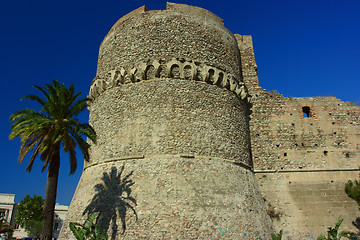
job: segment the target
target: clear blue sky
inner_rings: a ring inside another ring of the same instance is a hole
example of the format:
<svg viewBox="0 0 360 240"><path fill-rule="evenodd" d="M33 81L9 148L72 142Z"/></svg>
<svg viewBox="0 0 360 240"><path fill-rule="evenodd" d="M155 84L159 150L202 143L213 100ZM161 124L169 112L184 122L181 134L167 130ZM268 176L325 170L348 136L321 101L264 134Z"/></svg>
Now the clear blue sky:
<svg viewBox="0 0 360 240"><path fill-rule="evenodd" d="M31 86L36 85L41 86L55 78L68 85L74 83L77 90L82 92L84 97L88 92L90 84L96 73L96 66L99 45L113 24L122 16L144 4L151 10L165 9L166 1L144 1L76 0L48 1L3 0L0 4L0 69L2 85L1 101L3 108L0 119L0 145L2 155L0 159L1 172L0 193L15 193L17 203L27 194L44 195L46 179L46 173L41 173L41 163L39 159L30 174L25 171L28 162L28 158L19 166L17 160L20 140L9 141L10 125L8 118L14 111L28 107L36 107L28 100L20 102L20 98L29 94L40 94ZM206 1L181 1L181 3L202 7L211 11L224 19L226 27L234 33L253 36L255 52L261 86L268 90L276 90L286 96L335 96L345 101L360 102L360 1L305 0L301 1L289 0L261 0L245 1L238 0ZM74 175L69 176L68 157L63 154L61 164L57 202L66 205L70 203L82 171L83 155L78 155L78 169ZM87 113L80 118L87 122Z"/></svg>

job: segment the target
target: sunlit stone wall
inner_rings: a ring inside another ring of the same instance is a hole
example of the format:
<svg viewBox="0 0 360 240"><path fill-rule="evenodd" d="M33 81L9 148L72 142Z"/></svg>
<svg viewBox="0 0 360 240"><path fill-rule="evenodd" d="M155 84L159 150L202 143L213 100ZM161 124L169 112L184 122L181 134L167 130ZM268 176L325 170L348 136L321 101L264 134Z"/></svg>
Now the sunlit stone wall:
<svg viewBox="0 0 360 240"><path fill-rule="evenodd" d="M226 238L236 238L247 235L251 240L260 236L268 240L272 231L272 223L267 213L253 172L250 145L248 92L241 78L239 50L234 36L224 27L221 19L204 9L185 5L168 3L166 11L148 11L144 6L120 19L109 32L100 47L97 75L92 83L89 94L94 100L90 106L90 122L98 133L98 142L91 150L91 160L87 162L70 207L67 221L83 222L91 212L99 212L98 225L114 239L124 238L129 239L210 239L221 238L226 229ZM71 232L67 229L63 229L61 239L71 239Z"/></svg>

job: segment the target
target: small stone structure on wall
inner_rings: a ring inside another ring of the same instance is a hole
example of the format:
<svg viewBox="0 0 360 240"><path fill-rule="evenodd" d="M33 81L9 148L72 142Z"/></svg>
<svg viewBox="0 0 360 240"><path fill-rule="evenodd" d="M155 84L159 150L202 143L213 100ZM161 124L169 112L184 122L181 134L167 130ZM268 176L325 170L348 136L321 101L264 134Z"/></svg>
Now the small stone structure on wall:
<svg viewBox="0 0 360 240"><path fill-rule="evenodd" d="M71 204L66 221L82 222L93 212L99 212L97 224L109 233L110 239L238 239L270 239L270 233L283 229L285 236L291 239L310 239L322 234L341 217L345 219L343 225L344 229L355 230L350 222L360 215L356 203L344 194L344 183L359 176L360 107L352 103L345 103L333 97L287 98L276 92L268 92L260 87L251 36L234 35L224 27L222 19L207 10L182 4L167 3L166 10L149 11L144 5L119 19L111 29L100 46L97 74L91 85L89 94L94 100L90 105L90 123L98 133L98 141L91 149L91 160L85 163L84 170ZM59 239L73 239L69 229L63 228Z"/></svg>

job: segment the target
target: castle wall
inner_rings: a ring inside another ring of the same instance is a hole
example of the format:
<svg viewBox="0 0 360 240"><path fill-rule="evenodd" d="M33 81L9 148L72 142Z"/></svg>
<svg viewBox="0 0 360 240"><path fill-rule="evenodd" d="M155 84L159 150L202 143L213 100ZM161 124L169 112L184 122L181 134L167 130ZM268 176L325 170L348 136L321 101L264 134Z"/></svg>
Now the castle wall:
<svg viewBox="0 0 360 240"><path fill-rule="evenodd" d="M344 218L340 230L358 231L351 223L359 216L359 208L355 201L348 197L344 191L344 186L348 179L358 179L359 175L359 171L348 171L341 170L337 171L256 171L256 175L262 194L268 205L268 210L273 212L273 214L280 214L278 219L272 218L277 232L283 229L285 236L291 239L317 239L318 236L326 233L329 227L334 227L339 218Z"/></svg>
<svg viewBox="0 0 360 240"><path fill-rule="evenodd" d="M355 229L350 222L360 215L355 201L349 199L344 192L344 185L349 180L353 180L359 175L360 143L360 107L350 102L344 102L334 97L285 97L274 91L268 92L259 85L257 70L251 36L245 36L235 35L238 40L241 58L242 77L249 91L253 105L250 123L252 151L255 171L264 197L282 215L279 220L273 220L277 230L284 229L286 235L298 238L303 238L307 235L315 237L326 232L328 226L334 226L339 217L344 217L343 229Z"/></svg>
<svg viewBox="0 0 360 240"><path fill-rule="evenodd" d="M94 99L90 106L90 122L98 133L97 145L92 146L90 161L85 163L84 170L69 210L68 221L82 222L93 212L98 212L97 224L114 239L124 238L129 239L173 239L256 238L269 239L273 228L268 213L274 218L273 223L278 232L281 228L289 239L313 239L322 234L341 217L345 219L341 229L355 230L350 222L360 215L357 204L345 195L344 186L347 181L355 179L359 175L360 107L333 97L286 98L279 93L266 91L259 84L251 36L232 35L223 25L223 20L205 9L185 5L168 3L165 11L149 11L144 5L119 19L104 39L100 47L97 73L90 87L89 96ZM68 229L64 229L59 239L71 239L72 235ZM267 204L267 214L262 196Z"/></svg>
<svg viewBox="0 0 360 240"><path fill-rule="evenodd" d="M274 228L268 215L254 175L250 146L249 113L246 88L240 77L240 56L235 38L223 25L222 20L206 10L179 4L169 4L166 11L148 11L143 7L117 22L106 37L100 47L97 75L92 83L89 94L94 100L89 107L90 113L89 121L96 131L98 137L97 144L92 146L90 161L85 164L84 170L70 207L68 221L83 222L91 212L99 212L97 222L101 229L107 231L112 239L211 239L222 238L222 230L226 230L226 238L237 238L245 235L252 239L259 237L268 239ZM60 239L72 239L72 235L68 229L63 229Z"/></svg>
<svg viewBox="0 0 360 240"><path fill-rule="evenodd" d="M97 70L97 77L103 79L107 77L108 71L122 68L127 69L131 69L142 63L150 63L155 60L161 62L170 62L173 58L184 61L191 61L195 63L202 63L208 66L215 66L219 69L234 76L235 79L240 80L239 61L239 54L236 40L231 32L223 26L223 21L218 17L206 10L195 7L183 7L183 5L168 3L166 12L162 10L156 11L144 11L124 20L120 19L109 32L103 41L100 47Z"/></svg>
<svg viewBox="0 0 360 240"><path fill-rule="evenodd" d="M98 140L96 145L92 147L91 160L85 164L86 168L119 157L165 154L176 154L205 156L224 159L251 168L252 163L249 148L250 142L249 137L247 108L245 103L240 102L238 97L234 93L222 88L202 82L168 79L154 79L132 84L126 84L119 88L113 88L106 91L96 99L90 108L91 114L89 119L92 126L96 127Z"/></svg>

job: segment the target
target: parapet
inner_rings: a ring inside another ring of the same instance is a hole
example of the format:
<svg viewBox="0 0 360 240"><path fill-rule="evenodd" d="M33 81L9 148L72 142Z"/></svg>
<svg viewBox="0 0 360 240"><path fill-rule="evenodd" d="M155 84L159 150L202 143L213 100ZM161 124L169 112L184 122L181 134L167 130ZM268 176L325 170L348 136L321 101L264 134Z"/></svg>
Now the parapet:
<svg viewBox="0 0 360 240"><path fill-rule="evenodd" d="M253 48L253 44L252 37L251 35L244 35L234 34L235 37L238 43L239 48L242 50L250 48Z"/></svg>
<svg viewBox="0 0 360 240"><path fill-rule="evenodd" d="M166 6L166 10L171 11L175 11L181 13L192 14L202 16L205 18L210 19L223 25L224 25L224 20L219 17L213 13L205 9L198 7L188 5L184 4L180 4L167 2ZM122 17L113 25L112 29L117 27L120 23L136 15L149 11L149 9L144 5L130 12Z"/></svg>
<svg viewBox="0 0 360 240"><path fill-rule="evenodd" d="M224 26L224 20L219 17L213 13L205 9L198 7L188 5L184 4L180 4L167 2L166 9L165 11L169 11L176 12L189 15L190 14L200 16L204 18L208 22L213 22L221 25ZM103 44L103 43L107 41L109 35L111 35L114 30L123 22L137 15L143 14L150 11L153 12L160 11L164 11L162 10L150 10L144 5L130 12L119 19L111 28L101 44L100 49Z"/></svg>
<svg viewBox="0 0 360 240"><path fill-rule="evenodd" d="M219 17L213 13L205 9L199 7L187 5L185 4L179 4L167 2L166 9L166 10L175 11L188 14L192 14L200 16L202 16L207 19L210 19L223 25L224 25L224 20Z"/></svg>
<svg viewBox="0 0 360 240"><path fill-rule="evenodd" d="M119 19L113 26L109 32L110 33L112 29L115 29L119 24L128 19L136 15L147 12L148 11L150 10L144 5L130 12Z"/></svg>

